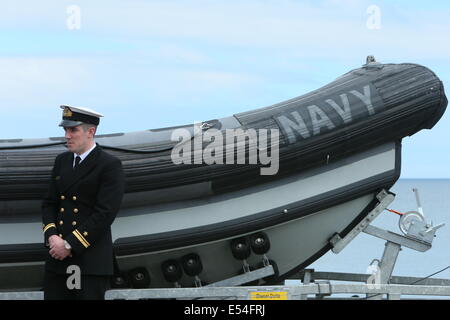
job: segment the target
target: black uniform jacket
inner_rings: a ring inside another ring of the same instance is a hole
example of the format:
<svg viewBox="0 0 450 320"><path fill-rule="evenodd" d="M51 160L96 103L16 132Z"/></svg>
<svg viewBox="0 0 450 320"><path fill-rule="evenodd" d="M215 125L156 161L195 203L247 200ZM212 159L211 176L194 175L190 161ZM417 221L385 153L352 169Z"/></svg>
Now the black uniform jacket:
<svg viewBox="0 0 450 320"><path fill-rule="evenodd" d="M61 261L53 258L48 254L46 262L46 269L59 273L66 273L68 265L79 265L82 275L113 275L113 254L111 230L111 226L119 210L124 192L124 176L120 160L104 151L97 145L74 171L73 166L73 152L64 152L56 157L52 173L48 192L42 203L43 227L45 245L49 249L48 238L53 235L58 235L68 242L72 248L72 257L68 257Z"/></svg>

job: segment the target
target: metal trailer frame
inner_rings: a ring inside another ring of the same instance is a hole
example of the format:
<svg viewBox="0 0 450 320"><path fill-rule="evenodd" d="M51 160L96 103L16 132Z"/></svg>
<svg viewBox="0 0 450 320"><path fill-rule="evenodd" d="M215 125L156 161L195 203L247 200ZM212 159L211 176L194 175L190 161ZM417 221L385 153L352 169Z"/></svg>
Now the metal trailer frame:
<svg viewBox="0 0 450 320"><path fill-rule="evenodd" d="M329 240L333 253L339 253L361 232L386 240L384 254L375 269L376 273L371 274L340 273L334 272L317 272L312 269L306 269L300 272L293 280L301 280L303 284L295 285L257 286L241 286L246 283L265 278L274 274L274 270L267 257L263 256L263 267L250 272L245 266L243 274L202 287L200 282L196 281L197 287L191 288L125 289L108 290L105 295L105 300L116 300L164 299L193 300L203 299L212 300L282 300L333 299L332 294L362 294L366 297L353 296L339 299L397 300L409 295L420 296L443 296L450 299L450 279L423 278L396 276L392 276L393 269L402 246L421 252L430 250L437 229L444 225L433 226L421 220L411 221L406 235L402 235L376 227L369 224L394 200L394 194L382 190L377 196L379 203L374 209L343 238L336 234ZM0 300L43 300L43 292L36 291L26 292L0 292ZM363 284L337 283L330 283L332 281L363 282ZM422 215L421 206L418 200L419 211ZM416 197L418 199L417 189L415 189Z"/></svg>

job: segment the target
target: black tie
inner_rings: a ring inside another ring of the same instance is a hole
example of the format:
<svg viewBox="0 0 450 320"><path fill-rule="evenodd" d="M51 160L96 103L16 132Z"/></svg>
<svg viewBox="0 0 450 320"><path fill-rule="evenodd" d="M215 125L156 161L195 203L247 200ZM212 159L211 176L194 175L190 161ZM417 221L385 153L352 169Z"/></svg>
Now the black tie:
<svg viewBox="0 0 450 320"><path fill-rule="evenodd" d="M77 167L78 167L81 160L81 159L78 155L75 159L74 171Z"/></svg>

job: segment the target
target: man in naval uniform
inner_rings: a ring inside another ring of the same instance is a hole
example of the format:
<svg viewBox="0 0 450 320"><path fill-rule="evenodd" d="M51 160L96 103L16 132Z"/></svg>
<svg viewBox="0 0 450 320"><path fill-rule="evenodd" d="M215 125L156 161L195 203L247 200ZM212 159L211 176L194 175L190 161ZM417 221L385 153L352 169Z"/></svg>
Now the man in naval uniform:
<svg viewBox="0 0 450 320"><path fill-rule="evenodd" d="M58 155L55 160L48 192L43 201L42 206L43 228L45 244L49 251L46 259L44 279L44 300L60 299L92 300L104 299L104 294L108 287L110 277L113 273L113 254L111 226L120 207L124 192L124 176L120 160L104 151L95 143L94 138L101 114L87 108L63 106L63 118L59 126L64 128L68 151Z"/></svg>

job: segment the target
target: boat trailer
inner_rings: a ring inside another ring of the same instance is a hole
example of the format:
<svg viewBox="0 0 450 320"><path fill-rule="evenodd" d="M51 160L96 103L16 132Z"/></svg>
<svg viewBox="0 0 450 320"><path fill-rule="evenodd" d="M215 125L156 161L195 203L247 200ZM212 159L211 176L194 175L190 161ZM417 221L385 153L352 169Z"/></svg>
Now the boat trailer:
<svg viewBox="0 0 450 320"><path fill-rule="evenodd" d="M108 290L105 294L105 300L143 300L147 299L206 300L290 300L331 299L398 300L410 296L430 296L434 297L439 296L450 298L450 279L424 278L397 276L392 275L399 253L403 246L420 252L424 252L430 249L437 230L445 224L434 226L426 221L419 198L418 189L413 189L416 195L418 211L411 211L401 215L399 225L403 235L389 231L370 225L373 220L391 204L395 197L393 193L383 190L377 194L378 205L342 239L337 233L329 241L335 254L339 253L361 232L385 240L385 247L381 260L374 259L371 265L372 274L341 273L333 272L318 272L313 269L305 269L288 280L300 280L302 284L267 286L263 285L245 286L245 284L260 281L275 274L275 270L267 256L263 254L263 263L261 268L250 270L244 259L243 274L203 286L200 281L196 281L196 287L186 288L177 287L171 288L141 289L118 289ZM0 300L43 300L43 291L28 291L26 292L0 292ZM345 297L333 297L333 295L345 295ZM338 281L346 283L334 283L330 281ZM349 282L360 282L360 284L354 284Z"/></svg>

